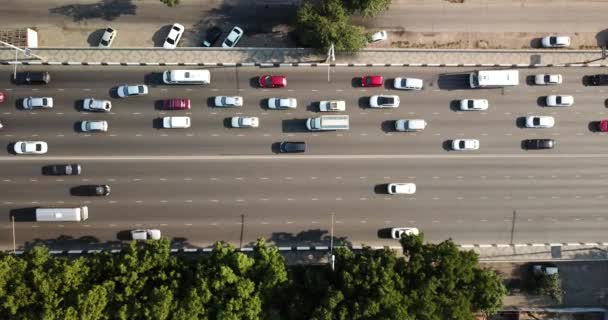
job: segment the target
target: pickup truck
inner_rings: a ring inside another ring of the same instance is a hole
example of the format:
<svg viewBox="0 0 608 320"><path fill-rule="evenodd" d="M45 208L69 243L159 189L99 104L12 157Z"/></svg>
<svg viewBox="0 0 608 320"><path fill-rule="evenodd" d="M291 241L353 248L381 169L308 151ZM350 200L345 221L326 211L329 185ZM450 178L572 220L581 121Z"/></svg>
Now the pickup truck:
<svg viewBox="0 0 608 320"><path fill-rule="evenodd" d="M336 112L345 111L346 107L345 101L337 100L333 101L320 101L319 106L320 111L323 112Z"/></svg>

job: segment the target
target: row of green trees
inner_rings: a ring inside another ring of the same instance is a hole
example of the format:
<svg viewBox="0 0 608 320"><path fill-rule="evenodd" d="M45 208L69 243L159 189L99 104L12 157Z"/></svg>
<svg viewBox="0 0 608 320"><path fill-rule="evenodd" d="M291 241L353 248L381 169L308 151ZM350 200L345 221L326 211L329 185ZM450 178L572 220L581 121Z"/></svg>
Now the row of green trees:
<svg viewBox="0 0 608 320"><path fill-rule="evenodd" d="M475 311L493 315L500 306L505 290L496 272L478 268L476 253L459 251L452 241L424 245L422 236L411 236L402 239L404 257L397 257L393 251L365 249L361 251L337 250L335 270L326 265L288 267L276 248L267 246L261 239L251 254L244 254L229 246L217 244L210 255L189 255L171 254L168 240L153 241L143 244L132 243L120 254L103 253L77 257L51 256L45 247L37 247L20 256L5 254L0 255L0 319L92 319L223 319L227 320L266 319L366 319L471 320Z"/></svg>

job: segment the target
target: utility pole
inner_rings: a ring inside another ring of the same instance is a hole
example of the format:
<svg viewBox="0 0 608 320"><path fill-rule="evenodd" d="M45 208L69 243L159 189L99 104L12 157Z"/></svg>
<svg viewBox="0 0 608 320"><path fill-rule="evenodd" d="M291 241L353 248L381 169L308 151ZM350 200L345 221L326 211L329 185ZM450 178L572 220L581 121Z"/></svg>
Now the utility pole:
<svg viewBox="0 0 608 320"><path fill-rule="evenodd" d="M15 228L15 219L14 215L10 218L12 218L12 229L13 247L13 254L16 254L16 245Z"/></svg>
<svg viewBox="0 0 608 320"><path fill-rule="evenodd" d="M335 257L333 254L333 249L334 229L334 221L335 213L332 212L331 215L331 220L330 239L330 252L331 266L333 272L335 269Z"/></svg>
<svg viewBox="0 0 608 320"><path fill-rule="evenodd" d="M334 44L332 43L328 51L328 55L326 61L328 68L328 82L330 82L330 60L333 62L335 62L335 55Z"/></svg>

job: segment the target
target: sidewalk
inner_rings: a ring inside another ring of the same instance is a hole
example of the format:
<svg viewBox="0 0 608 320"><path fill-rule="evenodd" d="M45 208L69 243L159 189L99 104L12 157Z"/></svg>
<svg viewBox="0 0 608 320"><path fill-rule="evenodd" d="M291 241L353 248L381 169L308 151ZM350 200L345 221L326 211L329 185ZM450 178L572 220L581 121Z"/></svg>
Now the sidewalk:
<svg viewBox="0 0 608 320"><path fill-rule="evenodd" d="M114 64L195 64L224 65L239 64L316 64L325 62L327 56L310 49L298 48L253 48L231 49L212 49L190 48L172 50L156 49L97 49L82 48L78 49L33 49L32 53L46 58L46 62L53 64L97 64L101 63ZM561 66L586 64L596 66L604 66L608 63L602 56L601 50L443 50L389 49L367 49L352 55L338 53L332 64L383 65L415 66L424 65L436 66L440 65L455 66L459 65L472 66L509 66L552 65ZM0 63L9 64L15 61L15 49L0 49ZM38 59L28 58L19 52L19 59L33 64L40 63Z"/></svg>

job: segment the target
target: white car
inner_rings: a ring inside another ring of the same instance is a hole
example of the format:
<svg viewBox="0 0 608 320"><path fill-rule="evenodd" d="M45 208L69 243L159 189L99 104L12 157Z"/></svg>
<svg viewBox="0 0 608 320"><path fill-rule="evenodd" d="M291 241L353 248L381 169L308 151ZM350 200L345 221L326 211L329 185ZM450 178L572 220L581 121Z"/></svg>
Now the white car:
<svg viewBox="0 0 608 320"><path fill-rule="evenodd" d="M395 95L375 95L370 97L370 107L375 108L395 108L399 107L400 101L400 100L399 96Z"/></svg>
<svg viewBox="0 0 608 320"><path fill-rule="evenodd" d="M561 74L539 74L534 76L534 83L537 85L552 85L561 84L563 79Z"/></svg>
<svg viewBox="0 0 608 320"><path fill-rule="evenodd" d="M167 36L163 45L163 48L168 49L172 49L176 48L180 40L185 29L181 24L175 23L172 27L168 35Z"/></svg>
<svg viewBox="0 0 608 320"><path fill-rule="evenodd" d="M402 235L418 235L420 231L416 228L392 228L390 232L392 238L395 239L401 239Z"/></svg>
<svg viewBox="0 0 608 320"><path fill-rule="evenodd" d="M554 118L551 116L527 116L525 119L525 127L530 128L551 128L554 126L555 122Z"/></svg>
<svg viewBox="0 0 608 320"><path fill-rule="evenodd" d="M542 46L546 48L561 48L570 46L571 42L569 36L549 36L542 38Z"/></svg>
<svg viewBox="0 0 608 320"><path fill-rule="evenodd" d="M223 49L224 48L231 48L236 46L236 45L243 35L243 30L237 26L235 26L230 32L222 44Z"/></svg>
<svg viewBox="0 0 608 320"><path fill-rule="evenodd" d="M17 154L45 154L48 150L48 146L46 142L40 141L17 141L14 146L14 152Z"/></svg>
<svg viewBox="0 0 608 320"><path fill-rule="evenodd" d="M231 124L233 128L255 128L259 127L259 118L257 117L241 117L237 116L231 118Z"/></svg>
<svg viewBox="0 0 608 320"><path fill-rule="evenodd" d="M131 236L132 240L160 240L161 238L161 231L157 229L139 229L135 230L131 230Z"/></svg>
<svg viewBox="0 0 608 320"><path fill-rule="evenodd" d="M475 139L454 139L456 140L452 140L452 149L455 150L459 151L474 150L478 150L480 145L479 140Z"/></svg>
<svg viewBox="0 0 608 320"><path fill-rule="evenodd" d="M398 77L394 79L394 88L396 89L411 90L421 90L423 87L423 81L422 79L412 78L406 78Z"/></svg>
<svg viewBox="0 0 608 320"><path fill-rule="evenodd" d="M487 110L489 106L488 100L486 99L463 99L461 100L460 101L460 110L467 111L476 111Z"/></svg>
<svg viewBox="0 0 608 320"><path fill-rule="evenodd" d="M386 40L388 38L387 33L385 30L381 30L372 34L369 38L369 43L373 43Z"/></svg>
<svg viewBox="0 0 608 320"><path fill-rule="evenodd" d="M561 107L572 106L574 102L573 96L569 95L550 95L546 97L546 105L552 107Z"/></svg>
<svg viewBox="0 0 608 320"><path fill-rule="evenodd" d="M216 96L215 99L215 106L218 107L239 107L243 106L243 98L240 96Z"/></svg>
<svg viewBox="0 0 608 320"><path fill-rule="evenodd" d="M346 109L346 102L342 100L333 100L331 101L320 101L319 104L319 110L322 112L344 112Z"/></svg>
<svg viewBox="0 0 608 320"><path fill-rule="evenodd" d="M83 102L82 109L87 111L98 112L110 112L112 107L111 101L107 100L99 100L92 98L88 98L83 100Z"/></svg>
<svg viewBox="0 0 608 320"><path fill-rule="evenodd" d="M297 106L297 100L294 98L269 98L268 101L268 108L271 109L295 109Z"/></svg>
<svg viewBox="0 0 608 320"><path fill-rule="evenodd" d="M49 97L29 97L24 99L22 104L23 108L28 110L37 109L48 109L53 108L53 98Z"/></svg>
<svg viewBox="0 0 608 320"><path fill-rule="evenodd" d="M148 93L148 89L147 85L124 85L118 87L117 92L118 96L123 98L127 97L136 96L147 95Z"/></svg>
<svg viewBox="0 0 608 320"><path fill-rule="evenodd" d="M387 192L390 194L415 194L416 190L416 185L413 183L389 183L387 187Z"/></svg>
<svg viewBox="0 0 608 320"><path fill-rule="evenodd" d="M104 33L102 36L98 45L99 48L107 48L111 47L113 41L117 34L116 30L109 27L104 31Z"/></svg>
<svg viewBox="0 0 608 320"><path fill-rule="evenodd" d="M191 124L190 119L190 117L184 116L172 116L174 117L168 116L170 117L163 117L162 120L163 128L172 129L184 129L189 128Z"/></svg>
<svg viewBox="0 0 608 320"><path fill-rule="evenodd" d="M422 119L400 119L396 121L395 122L395 129L396 131L405 132L420 131L424 130L427 125L426 121Z"/></svg>
<svg viewBox="0 0 608 320"><path fill-rule="evenodd" d="M106 132L108 129L108 125L107 121L103 120L86 120L81 122L81 126L80 127L82 132Z"/></svg>

